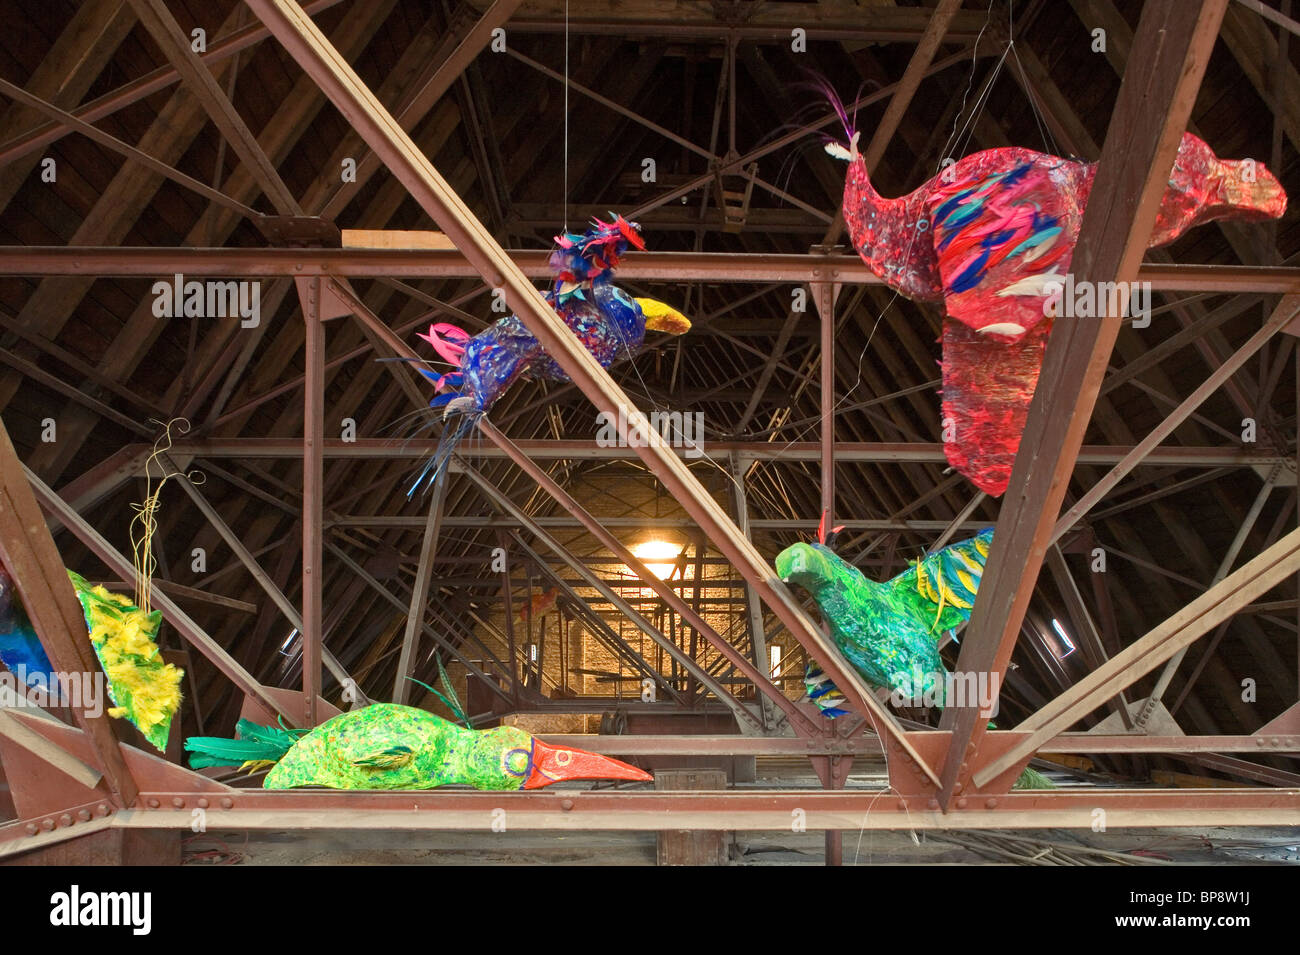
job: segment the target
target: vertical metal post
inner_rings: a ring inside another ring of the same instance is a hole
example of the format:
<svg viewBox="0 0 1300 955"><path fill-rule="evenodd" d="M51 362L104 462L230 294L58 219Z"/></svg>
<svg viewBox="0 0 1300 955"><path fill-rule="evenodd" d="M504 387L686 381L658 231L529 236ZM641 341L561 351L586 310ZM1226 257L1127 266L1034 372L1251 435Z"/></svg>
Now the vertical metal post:
<svg viewBox="0 0 1300 955"><path fill-rule="evenodd" d="M321 317L321 278L296 279L305 326L304 430L302 527L303 531L302 566L302 617L304 714L307 727L318 726L317 702L322 680L321 666L323 549L322 544L323 505L324 377L325 330Z"/></svg>

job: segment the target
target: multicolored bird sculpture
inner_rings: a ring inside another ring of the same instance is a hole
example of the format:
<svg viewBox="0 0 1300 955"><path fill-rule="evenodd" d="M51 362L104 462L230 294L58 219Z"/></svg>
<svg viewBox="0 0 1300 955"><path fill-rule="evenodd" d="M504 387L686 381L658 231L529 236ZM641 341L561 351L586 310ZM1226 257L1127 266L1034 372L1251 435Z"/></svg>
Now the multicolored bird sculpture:
<svg viewBox="0 0 1300 955"><path fill-rule="evenodd" d="M890 689L902 700L927 706L945 706L948 680L937 645L942 633L969 620L990 547L994 529L988 528L969 539L941 549L913 562L907 571L882 584L870 580L830 549L823 519L816 543L796 543L778 554L775 567L782 580L805 588L814 598L839 651L870 685ZM828 717L846 715L845 698L820 667L810 662L805 669L805 687L811 701ZM1012 789L1054 789L1051 779L1031 767L1025 767Z"/></svg>
<svg viewBox="0 0 1300 955"><path fill-rule="evenodd" d="M1072 315L1071 258L1098 165L1018 148L994 148L962 158L906 196L887 200L873 188L850 117L831 90L826 89L849 137L848 146L830 142L826 151L849 162L842 211L855 250L885 283L912 300L943 303L942 430L947 460L984 492L997 497L1005 491L1037 381L1053 315ZM1221 219L1257 220L1281 217L1288 200L1276 177L1255 160L1220 160L1202 140L1189 133L1184 134L1161 201L1149 248L1169 243L1194 226Z"/></svg>
<svg viewBox="0 0 1300 955"><path fill-rule="evenodd" d="M210 766L273 767L264 780L263 789L282 789L311 786L350 790L421 790L459 784L492 791L533 790L566 780L602 780L652 781L652 775L615 759L573 748L549 746L519 728L504 726L479 731L463 728L425 710L402 705L380 703L340 714L309 731L288 731L241 720L237 728L241 738L191 737L184 742L194 768Z"/></svg>
<svg viewBox="0 0 1300 955"><path fill-rule="evenodd" d="M161 611L145 612L123 595L110 593L102 586L93 586L72 570L67 572L82 609L92 646L104 674L112 706L107 711L110 717L128 719L158 751L165 751L172 719L181 704L182 670L164 661L155 639L162 617ZM51 663L16 593L10 575L0 567L0 662L30 689L53 695L61 692L63 681Z"/></svg>
<svg viewBox="0 0 1300 955"><path fill-rule="evenodd" d="M992 539L992 527L969 539L953 544L912 563L909 569L883 584L872 581L828 547L823 526L815 543L797 543L781 551L774 564L782 581L799 585L812 595L839 651L870 685L895 691L904 699L943 705L947 673L937 647L941 635L969 619ZM844 715L844 697L819 667L810 663L804 678L809 697L828 716Z"/></svg>
<svg viewBox="0 0 1300 955"><path fill-rule="evenodd" d="M642 348L647 331L684 334L691 324L678 310L652 299L632 298L612 283L613 271L629 248L645 249L639 225L616 215L611 223L595 220L587 233L558 235L548 264L555 276L546 300L603 367L634 356ZM441 374L422 367L420 371L439 392L429 406L443 409L444 431L437 450L420 473L407 496L436 480L454 449L496 401L517 379L571 380L516 315L510 315L473 336L461 328L447 323L434 324L421 336L455 370Z"/></svg>

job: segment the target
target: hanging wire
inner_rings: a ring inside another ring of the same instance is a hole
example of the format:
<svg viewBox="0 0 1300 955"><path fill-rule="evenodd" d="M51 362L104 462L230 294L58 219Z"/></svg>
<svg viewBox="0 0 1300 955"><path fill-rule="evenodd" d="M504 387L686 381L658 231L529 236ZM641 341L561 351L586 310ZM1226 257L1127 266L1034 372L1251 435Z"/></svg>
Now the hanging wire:
<svg viewBox="0 0 1300 955"><path fill-rule="evenodd" d="M191 426L188 418L178 417L164 423L154 418L150 421L164 428L145 463L145 496L143 502L130 505L136 513L130 525L130 534L135 574L135 605L147 615L151 612L152 577L157 566L153 555L152 540L157 528L156 514L162 489L170 478L180 474L196 486L204 483L207 477L197 469L187 472L169 471L166 455L173 446L172 430L174 426L182 436L190 431ZM161 476L156 488L152 482L151 465L157 467Z"/></svg>

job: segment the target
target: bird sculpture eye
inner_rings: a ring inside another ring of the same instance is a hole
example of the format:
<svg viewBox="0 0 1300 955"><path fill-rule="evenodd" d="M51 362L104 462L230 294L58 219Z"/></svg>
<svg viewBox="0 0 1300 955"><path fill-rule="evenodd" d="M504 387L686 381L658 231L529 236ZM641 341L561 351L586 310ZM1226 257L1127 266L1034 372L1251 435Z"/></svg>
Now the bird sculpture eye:
<svg viewBox="0 0 1300 955"><path fill-rule="evenodd" d="M554 755L554 763L558 766L566 766L572 762L573 756L572 752L565 750L557 750Z"/></svg>
<svg viewBox="0 0 1300 955"><path fill-rule="evenodd" d="M519 748L508 750L503 759L503 769L509 775L515 777L522 777L527 773L531 759L530 750Z"/></svg>

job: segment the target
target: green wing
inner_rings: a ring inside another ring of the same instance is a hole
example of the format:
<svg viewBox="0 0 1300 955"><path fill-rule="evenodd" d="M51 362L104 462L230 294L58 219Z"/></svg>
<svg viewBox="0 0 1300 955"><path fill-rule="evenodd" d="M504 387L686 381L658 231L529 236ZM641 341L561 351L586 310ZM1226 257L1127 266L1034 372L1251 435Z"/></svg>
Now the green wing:
<svg viewBox="0 0 1300 955"><path fill-rule="evenodd" d="M887 583L893 601L912 608L922 618L932 632L954 628L969 620L991 543L994 528L986 528L974 537L951 545L923 558Z"/></svg>

